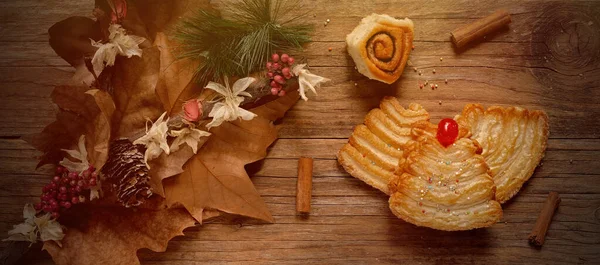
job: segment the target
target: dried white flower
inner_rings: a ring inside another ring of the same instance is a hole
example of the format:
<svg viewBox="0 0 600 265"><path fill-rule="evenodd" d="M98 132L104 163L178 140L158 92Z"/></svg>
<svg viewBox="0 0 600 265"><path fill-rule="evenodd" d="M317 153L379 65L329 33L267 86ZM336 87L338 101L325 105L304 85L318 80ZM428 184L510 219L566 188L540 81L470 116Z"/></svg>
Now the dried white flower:
<svg viewBox="0 0 600 265"><path fill-rule="evenodd" d="M51 215L48 213L40 217L36 217L34 221L39 231L40 235L41 241L47 241L52 240L56 242L60 245L59 241L63 239L64 235L62 227L55 219L51 219Z"/></svg>
<svg viewBox="0 0 600 265"><path fill-rule="evenodd" d="M133 56L142 56L142 49L139 48L139 44L144 42L146 38L132 35L127 35L124 28L123 28L118 24L111 24L108 29L109 31L109 42L104 44L91 40L93 46L98 48L92 60L92 64L96 75L100 75L105 66L113 66L117 55L125 56L129 58Z"/></svg>
<svg viewBox="0 0 600 265"><path fill-rule="evenodd" d="M299 91L300 95L303 100L307 101L308 99L305 94L305 90L309 90L316 94L316 88L320 88L320 84L331 80L311 73L306 69L303 68L307 65L305 64L298 64L293 67L292 72L294 75L298 77L299 87Z"/></svg>
<svg viewBox="0 0 600 265"><path fill-rule="evenodd" d="M208 128L220 126L225 121L232 121L240 118L244 120L250 120L257 116L257 115L238 106L244 101L244 96L251 97L249 93L245 91L255 80L253 77L248 77L237 80L234 84L232 90L229 86L228 78L224 78L225 86L214 82L209 82L206 88L211 89L220 94L219 102L216 102L208 116L213 118L213 120L205 126Z"/></svg>
<svg viewBox="0 0 600 265"><path fill-rule="evenodd" d="M180 145L185 144L191 147L194 153L197 153L198 146L200 138L212 135L208 132L193 128L189 127L185 127L180 130L172 130L170 133L171 136L176 137L172 144L170 148L171 152L175 152L175 151L179 150Z"/></svg>
<svg viewBox="0 0 600 265"><path fill-rule="evenodd" d="M25 220L23 223L13 226L13 229L8 232L9 237L2 241L28 241L32 243L38 242L38 232L41 240L44 241L52 240L56 242L60 245L60 242L64 237L62 226L55 220L51 219L51 215L48 213L40 217L36 217L36 212L34 208L31 204L25 204L23 212L23 216Z"/></svg>
<svg viewBox="0 0 600 265"><path fill-rule="evenodd" d="M146 146L144 161L149 169L148 161L153 159L159 156L163 151L169 155L170 151L167 141L168 124L169 118L165 119L166 113L165 111L152 125L150 129L146 128L146 134L133 142L133 144L140 144Z"/></svg>
<svg viewBox="0 0 600 265"><path fill-rule="evenodd" d="M73 150L61 149L75 159L79 162L75 162L65 157L59 164L65 167L71 172L82 172L88 169L90 166L89 162L87 158L87 151L85 145L85 135L81 135L78 142L78 150Z"/></svg>

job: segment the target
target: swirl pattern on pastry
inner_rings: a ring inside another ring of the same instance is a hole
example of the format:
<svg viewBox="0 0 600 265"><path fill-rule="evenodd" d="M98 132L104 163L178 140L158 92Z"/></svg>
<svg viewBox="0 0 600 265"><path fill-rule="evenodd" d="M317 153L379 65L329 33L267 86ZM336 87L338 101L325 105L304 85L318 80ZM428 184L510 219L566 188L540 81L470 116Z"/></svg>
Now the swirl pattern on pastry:
<svg viewBox="0 0 600 265"><path fill-rule="evenodd" d="M358 26L346 37L347 47L349 53L353 59L360 73L370 78L390 84L396 81L402 73L410 53L413 39L413 22L409 19L399 20L386 15L381 15L373 14L364 18Z"/></svg>
<svg viewBox="0 0 600 265"><path fill-rule="evenodd" d="M395 97L385 97L380 104L380 108L373 109L367 115L363 124L356 126L348 141L339 152L337 156L339 162L349 174L384 192L389 195L388 183L397 169L405 145L413 139L411 128L415 125L429 120L429 115L420 104L410 104L408 109L403 108Z"/></svg>
<svg viewBox="0 0 600 265"><path fill-rule="evenodd" d="M472 134L471 138L478 141L483 149L483 156L490 167L494 181L497 187L496 197L500 203L504 203L517 194L521 187L531 176L543 157L545 152L549 132L548 117L543 111L531 111L518 107L505 107L493 106L485 110L480 104L469 104L464 107L462 114L457 116L456 119L460 126L469 128Z"/></svg>
<svg viewBox="0 0 600 265"><path fill-rule="evenodd" d="M420 226L449 231L467 230L490 226L497 222L502 217L502 210L500 205L495 199L495 186L484 158L480 155L481 149L475 142L468 138L461 138L449 147L445 148L434 138L424 135L407 145L404 151L404 159L399 167L403 173L392 178L389 184L391 195L389 202L390 209L398 217L410 223Z"/></svg>

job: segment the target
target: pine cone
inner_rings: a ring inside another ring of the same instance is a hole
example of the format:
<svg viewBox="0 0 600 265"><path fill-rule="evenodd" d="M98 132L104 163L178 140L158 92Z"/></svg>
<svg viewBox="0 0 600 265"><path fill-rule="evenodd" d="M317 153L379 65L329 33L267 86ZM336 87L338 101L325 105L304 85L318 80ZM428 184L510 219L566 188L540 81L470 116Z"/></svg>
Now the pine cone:
<svg viewBox="0 0 600 265"><path fill-rule="evenodd" d="M153 194L149 184L150 178L147 167L144 162L143 146L139 145L135 145L127 139L121 139L113 142L110 147L108 160L101 171L105 174L105 179L111 183L114 191L117 193L118 201L122 203L125 207L138 206Z"/></svg>

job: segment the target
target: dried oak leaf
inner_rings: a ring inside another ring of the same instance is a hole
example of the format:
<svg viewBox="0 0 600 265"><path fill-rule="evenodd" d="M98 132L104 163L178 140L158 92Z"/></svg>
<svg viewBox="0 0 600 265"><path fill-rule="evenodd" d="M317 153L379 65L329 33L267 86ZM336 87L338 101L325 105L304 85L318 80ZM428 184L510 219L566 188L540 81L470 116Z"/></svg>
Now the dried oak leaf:
<svg viewBox="0 0 600 265"><path fill-rule="evenodd" d="M32 135L24 136L24 139L37 149L43 152L38 167L49 163L56 164L65 156L65 152L60 149L71 149L78 141L79 137L83 134L88 135L86 138L86 148L90 157L87 158L96 168L100 168L106 160L108 151L108 146L110 139L110 122L114 109L114 105L110 95L103 91L95 90L91 90L87 87L79 86L58 86L53 91L51 95L52 100L59 108L56 119L57 120L45 127L41 133Z"/></svg>
<svg viewBox="0 0 600 265"><path fill-rule="evenodd" d="M122 207L107 203L102 205L98 204L89 204L82 207L73 208L71 212L75 216L68 216L69 220L73 220L73 224L69 225L67 220L63 222L67 227L65 236L62 241L62 247L51 241L45 242L44 249L48 251L57 265L102 265L106 264L117 265L127 265L140 264L137 255L139 249L146 248L158 252L164 252L170 239L176 236L183 235L183 230L194 225L195 221L185 209L179 208L171 208L167 209L163 207L149 208L145 207L133 209Z"/></svg>
<svg viewBox="0 0 600 265"><path fill-rule="evenodd" d="M163 113L161 104L155 94L155 89L157 84L159 72L160 52L157 47L143 48L143 56L128 58L118 57L113 69L112 84L113 97L116 107L115 114L112 121L114 138L131 137L136 133L145 132L146 122L149 120L155 120Z"/></svg>
<svg viewBox="0 0 600 265"><path fill-rule="evenodd" d="M167 178L177 175L184 172L183 166L190 158L194 156L192 148L186 145L175 152L168 154L163 153L157 158L149 161L150 167L149 176L150 174L150 186L155 194L165 197L164 187L162 181ZM203 139L207 139L205 136Z"/></svg>
<svg viewBox="0 0 600 265"><path fill-rule="evenodd" d="M195 71L200 62L196 60L184 59L179 59L173 54L177 52L176 48L178 44L174 41L169 39L164 33L160 32L156 36L155 44L160 51L160 71L158 83L156 87L156 95L160 100L168 116L172 116L180 111L184 102L200 92L200 88L194 81Z"/></svg>
<svg viewBox="0 0 600 265"><path fill-rule="evenodd" d="M244 167L247 164L263 159L266 155L266 150L277 138L277 130L272 122L282 117L288 109L292 107L299 97L298 91L291 91L288 95L250 110L258 115L254 120L227 122L211 130L212 135L199 151L184 167L184 172L177 176L164 180L164 185L167 203L170 205L180 203L187 209L196 220L201 221L203 217L203 211L208 208L222 211L228 213L251 217L270 222L274 221L264 202L254 187Z"/></svg>

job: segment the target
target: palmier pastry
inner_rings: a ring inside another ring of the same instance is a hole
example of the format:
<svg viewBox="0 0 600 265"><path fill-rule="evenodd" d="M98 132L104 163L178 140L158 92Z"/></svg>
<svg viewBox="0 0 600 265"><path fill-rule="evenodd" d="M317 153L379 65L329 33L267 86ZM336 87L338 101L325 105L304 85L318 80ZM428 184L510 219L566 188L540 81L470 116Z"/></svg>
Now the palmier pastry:
<svg viewBox="0 0 600 265"><path fill-rule="evenodd" d="M429 120L429 114L420 104L410 104L408 109L403 108L395 97L385 97L380 104L380 108L373 109L367 115L363 124L356 126L348 141L339 152L337 156L339 162L349 174L389 195L388 182L392 178L402 156L402 148L412 139L411 130L413 125Z"/></svg>
<svg viewBox="0 0 600 265"><path fill-rule="evenodd" d="M493 178L497 188L496 197L499 202L504 203L518 193L522 186L531 176L543 157L545 152L549 132L548 117L543 111L530 111L517 107L502 107L494 106L485 110L480 104L467 104L463 110L462 114L456 117L457 122L462 126L470 128L472 134L471 138L478 141L483 148L483 156L491 169Z"/></svg>
<svg viewBox="0 0 600 265"><path fill-rule="evenodd" d="M401 163L400 168L403 175L397 175L390 180L389 187L391 194L389 201L389 207L396 216L410 223L420 226L449 231L467 230L490 226L498 221L502 215L502 210L500 204L494 200L495 186L484 158L480 155L481 149L476 142L468 138L460 138L453 144L445 148L436 139L427 135L423 135L405 147L403 155L405 159Z"/></svg>
<svg viewBox="0 0 600 265"><path fill-rule="evenodd" d="M413 22L407 18L399 20L387 15L373 14L362 19L359 25L346 37L347 49L350 55L353 59L359 72L368 77L389 84L395 82L401 75L405 66L412 47L413 37Z"/></svg>

